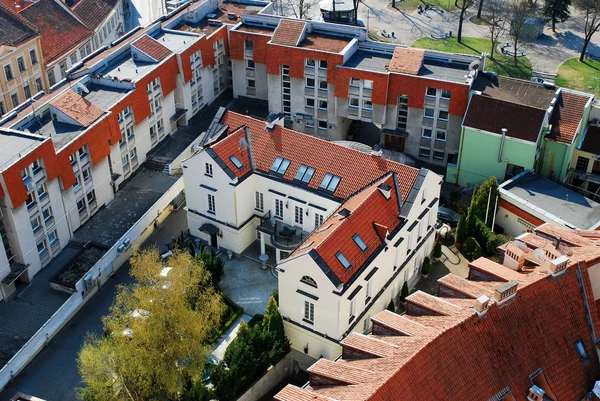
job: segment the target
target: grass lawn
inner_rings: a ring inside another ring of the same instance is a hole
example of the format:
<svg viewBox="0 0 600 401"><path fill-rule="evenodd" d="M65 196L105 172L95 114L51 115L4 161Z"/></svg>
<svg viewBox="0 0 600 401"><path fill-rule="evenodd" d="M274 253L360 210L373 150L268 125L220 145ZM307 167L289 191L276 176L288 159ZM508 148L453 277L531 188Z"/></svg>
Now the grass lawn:
<svg viewBox="0 0 600 401"><path fill-rule="evenodd" d="M444 12L448 10L448 6L450 10L456 9L454 0L408 0L402 1L396 0L396 8L403 11L407 12L411 12L417 9L418 5L421 4L424 8L427 3L432 7L436 7L444 10ZM434 13L436 11L427 11L430 13Z"/></svg>
<svg viewBox="0 0 600 401"><path fill-rule="evenodd" d="M562 86L573 89L596 94L596 96L600 96L600 62L587 59L582 63L578 61L578 58L573 58L566 61L559 67L558 74L555 82L558 86Z"/></svg>
<svg viewBox="0 0 600 401"><path fill-rule="evenodd" d="M475 55L479 55L483 52L491 52L491 41L487 39L477 38L463 37L463 43L458 43L456 38L447 38L449 39L436 40L429 38L423 38L419 39L412 44L412 47L435 50L453 53L458 53ZM530 60L525 57L518 58L518 65L514 65L513 58L505 55L499 54L495 52L493 60L488 57L486 61L486 70L495 72L500 75L507 76L529 80L532 73L532 66Z"/></svg>

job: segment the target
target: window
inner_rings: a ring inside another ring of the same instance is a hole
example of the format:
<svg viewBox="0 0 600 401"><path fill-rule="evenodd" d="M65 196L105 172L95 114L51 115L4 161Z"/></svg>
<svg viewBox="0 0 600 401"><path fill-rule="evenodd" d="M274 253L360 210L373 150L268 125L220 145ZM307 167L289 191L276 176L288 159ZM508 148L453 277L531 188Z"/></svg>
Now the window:
<svg viewBox="0 0 600 401"><path fill-rule="evenodd" d="M305 127L310 128L314 128L314 120L312 119L307 119L305 122Z"/></svg>
<svg viewBox="0 0 600 401"><path fill-rule="evenodd" d="M363 83L363 88L366 89L372 89L373 87L373 81L371 80L364 80Z"/></svg>
<svg viewBox="0 0 600 401"><path fill-rule="evenodd" d="M583 342L582 340L579 340L575 342L575 347L578 354L582 362L586 362L589 358Z"/></svg>
<svg viewBox="0 0 600 401"><path fill-rule="evenodd" d="M302 225L303 223L303 208L298 206L295 206L295 218L294 220L296 224Z"/></svg>
<svg viewBox="0 0 600 401"><path fill-rule="evenodd" d="M59 243L59 241L57 236L57 232L58 231L54 230L48 234L48 240L51 247L53 247Z"/></svg>
<svg viewBox="0 0 600 401"><path fill-rule="evenodd" d="M433 158L437 160L443 160L444 158L444 152L440 151L434 151L433 154Z"/></svg>
<svg viewBox="0 0 600 401"><path fill-rule="evenodd" d="M309 323L314 323L314 305L313 303L308 301L304 301L304 318L303 320Z"/></svg>
<svg viewBox="0 0 600 401"><path fill-rule="evenodd" d="M4 65L4 69L6 80L8 81L12 80L14 78L11 66L10 65L6 65L5 67Z"/></svg>
<svg viewBox="0 0 600 401"><path fill-rule="evenodd" d="M11 100L13 107L14 108L18 106L19 104L18 94L16 93L11 95Z"/></svg>
<svg viewBox="0 0 600 401"><path fill-rule="evenodd" d="M323 130L327 130L327 121L323 120L318 120L318 129Z"/></svg>
<svg viewBox="0 0 600 401"><path fill-rule="evenodd" d="M44 256L47 252L46 242L44 239L37 244L37 247L38 253L40 257Z"/></svg>
<svg viewBox="0 0 600 401"><path fill-rule="evenodd" d="M350 86L359 87L360 83L360 79L356 78L351 78L350 81Z"/></svg>
<svg viewBox="0 0 600 401"><path fill-rule="evenodd" d="M246 67L250 69L255 69L255 64L253 60L249 59L247 59L246 62Z"/></svg>
<svg viewBox="0 0 600 401"><path fill-rule="evenodd" d="M313 175L315 170L314 168L303 165L301 165L295 177L295 179L299 180L306 183L309 183Z"/></svg>
<svg viewBox="0 0 600 401"><path fill-rule="evenodd" d="M91 173L90 168L87 168L82 170L82 174L84 181L85 182L87 183L91 178Z"/></svg>
<svg viewBox="0 0 600 401"><path fill-rule="evenodd" d="M354 298L350 301L349 314L349 319L352 320L355 316L355 308L356 310L355 303L355 298Z"/></svg>
<svg viewBox="0 0 600 401"><path fill-rule="evenodd" d="M349 106L352 107L358 108L359 104L359 99L357 98L350 98L349 101Z"/></svg>
<svg viewBox="0 0 600 401"><path fill-rule="evenodd" d="M431 97L436 97L437 93L437 92L436 88L427 88L426 92L426 96Z"/></svg>
<svg viewBox="0 0 600 401"><path fill-rule="evenodd" d="M316 281L311 277L309 276L303 276L300 281L315 288L318 288Z"/></svg>
<svg viewBox="0 0 600 401"><path fill-rule="evenodd" d="M30 53L30 60L32 65L36 65L38 62L37 55L35 49L31 50L30 49L29 55Z"/></svg>
<svg viewBox="0 0 600 401"><path fill-rule="evenodd" d="M315 65L315 60L310 58L306 58L308 59L305 59L305 64L306 66L310 66L314 67Z"/></svg>
<svg viewBox="0 0 600 401"><path fill-rule="evenodd" d="M447 121L449 117L449 114L447 110L439 110L438 115L438 117L440 120Z"/></svg>
<svg viewBox="0 0 600 401"><path fill-rule="evenodd" d="M320 185L320 188L323 189L333 192L335 191L341 179L340 177L333 175L329 173L326 173Z"/></svg>
<svg viewBox="0 0 600 401"><path fill-rule="evenodd" d="M245 49L248 50L253 50L253 41L249 40L245 40Z"/></svg>
<svg viewBox="0 0 600 401"><path fill-rule="evenodd" d="M125 171L126 168L129 172L129 156L130 155L126 154L122 156L122 167Z"/></svg>
<svg viewBox="0 0 600 401"><path fill-rule="evenodd" d="M505 176L505 180L509 179L519 174L524 171L524 167L516 165L509 163L507 163L506 167Z"/></svg>
<svg viewBox="0 0 600 401"><path fill-rule="evenodd" d="M77 54L75 51L74 53L70 55L70 60L72 65L76 64L77 62Z"/></svg>
<svg viewBox="0 0 600 401"><path fill-rule="evenodd" d="M159 98L155 98L154 101L154 108L155 112L157 112L161 110L161 99Z"/></svg>
<svg viewBox="0 0 600 401"><path fill-rule="evenodd" d="M430 149L420 148L419 151L419 156L422 157L429 158L430 154Z"/></svg>
<svg viewBox="0 0 600 401"><path fill-rule="evenodd" d="M326 80L319 80L319 89L322 90L326 90L328 89L328 85Z"/></svg>
<svg viewBox="0 0 600 401"><path fill-rule="evenodd" d="M36 233L42 228L41 225L41 223L39 215L36 216L36 217L30 220L30 222L33 232Z"/></svg>
<svg viewBox="0 0 600 401"><path fill-rule="evenodd" d="M76 177L76 181L73 185L73 188L74 192L79 192L77 191L81 190L82 184L82 180L80 176L78 174Z"/></svg>
<svg viewBox="0 0 600 401"><path fill-rule="evenodd" d="M451 92L448 90L442 90L441 93L441 98L444 99L450 99L451 97Z"/></svg>
<svg viewBox="0 0 600 401"><path fill-rule="evenodd" d="M328 66L328 62L325 60L320 60L319 63L319 68L321 68L326 69Z"/></svg>
<svg viewBox="0 0 600 401"><path fill-rule="evenodd" d="M290 160L284 159L280 157L276 157L276 158L271 168L271 171L274 172L281 174L285 174L286 171L290 164Z"/></svg>
<svg viewBox="0 0 600 401"><path fill-rule="evenodd" d="M26 69L25 63L23 57L18 57L17 59L17 63L19 71L20 72L24 72Z"/></svg>
<svg viewBox="0 0 600 401"><path fill-rule="evenodd" d="M56 81L55 74L54 75L54 70L49 70L47 73L49 84L51 86L55 85Z"/></svg>
<svg viewBox="0 0 600 401"><path fill-rule="evenodd" d="M422 131L422 137L425 138L431 138L432 136L432 131L431 129L423 128Z"/></svg>
<svg viewBox="0 0 600 401"><path fill-rule="evenodd" d="M137 150L134 146L134 148L130 150L130 159L133 164L137 159Z"/></svg>
<svg viewBox="0 0 600 401"><path fill-rule="evenodd" d="M366 288L365 297L366 295L365 303L368 303L372 296L372 280L368 280L366 283Z"/></svg>
<svg viewBox="0 0 600 401"><path fill-rule="evenodd" d="M315 100L316 99L307 97L306 99L305 97L305 106L307 107L314 108L315 104Z"/></svg>
<svg viewBox="0 0 600 401"><path fill-rule="evenodd" d="M43 91L43 86L41 78L38 78L35 80L36 84L36 89L38 93L42 91Z"/></svg>
<svg viewBox="0 0 600 401"><path fill-rule="evenodd" d="M6 112L6 110L3 102L1 100L0 103L0 117L4 115Z"/></svg>
<svg viewBox="0 0 600 401"><path fill-rule="evenodd" d="M256 191L255 194L255 208L258 210L262 211L264 210L263 193Z"/></svg>
<svg viewBox="0 0 600 401"><path fill-rule="evenodd" d="M128 141L132 141L134 138L134 132L133 125L131 125L126 128L126 133L127 139Z"/></svg>
<svg viewBox="0 0 600 401"><path fill-rule="evenodd" d="M283 213L284 213L283 209L284 207L283 200L277 199L275 199L275 217L277 217L281 219L283 219Z"/></svg>
<svg viewBox="0 0 600 401"><path fill-rule="evenodd" d="M579 156L577 160L576 166L576 170L586 172L588 167L589 159L581 156Z"/></svg>
<svg viewBox="0 0 600 401"><path fill-rule="evenodd" d="M600 174L600 161L598 160L594 160L593 166L592 169L592 173L596 174Z"/></svg>
<svg viewBox="0 0 600 401"><path fill-rule="evenodd" d="M324 216L322 214L316 213L315 214L315 229L323 224L324 220Z"/></svg>
<svg viewBox="0 0 600 401"><path fill-rule="evenodd" d="M65 62L64 60L59 63L59 67L61 75L61 79L65 77L66 75L67 66L66 61Z"/></svg>
<svg viewBox="0 0 600 401"><path fill-rule="evenodd" d="M37 191L38 199L42 200L43 199L47 196L48 196L47 188L45 183L43 183L37 187Z"/></svg>
<svg viewBox="0 0 600 401"><path fill-rule="evenodd" d="M348 269L352 266L351 265L347 258L340 252L339 251L336 255L336 257L340 263L344 266L344 268Z"/></svg>
<svg viewBox="0 0 600 401"><path fill-rule="evenodd" d="M86 196L86 200L87 198L88 205L92 205L95 201L96 200L95 196L95 192L93 189L92 191L88 192Z"/></svg>
<svg viewBox="0 0 600 401"><path fill-rule="evenodd" d="M240 161L236 156L232 156L231 155L230 160L238 169L240 169L244 166L243 165Z"/></svg>
<svg viewBox="0 0 600 401"><path fill-rule="evenodd" d="M370 100L364 99L363 102L363 108L367 110L372 110L372 101Z"/></svg>
<svg viewBox="0 0 600 401"><path fill-rule="evenodd" d="M444 131L438 131L440 130L436 131L436 140L442 141L446 141L446 132Z"/></svg>
<svg viewBox="0 0 600 401"><path fill-rule="evenodd" d="M205 175L213 177L213 168L211 163L206 163L205 166Z"/></svg>
<svg viewBox="0 0 600 401"><path fill-rule="evenodd" d="M77 201L77 207L78 211L80 214L84 212L86 209L85 201L82 197L81 199Z"/></svg>
<svg viewBox="0 0 600 401"><path fill-rule="evenodd" d="M306 86L309 88L314 88L315 84L315 79L313 78L306 78Z"/></svg>
<svg viewBox="0 0 600 401"><path fill-rule="evenodd" d="M23 86L24 93L25 97L25 99L30 99L32 96L30 88L28 83L25 83Z"/></svg>
<svg viewBox="0 0 600 401"><path fill-rule="evenodd" d="M357 234L356 234L352 237L357 246L362 250L360 251L365 251L367 248L367 246L360 236Z"/></svg>
<svg viewBox="0 0 600 401"><path fill-rule="evenodd" d="M51 207L48 207L42 211L42 216L45 223L47 224L53 220L53 216Z"/></svg>
<svg viewBox="0 0 600 401"><path fill-rule="evenodd" d="M434 118L435 114L435 110L430 108L425 108L424 110L424 114L426 118Z"/></svg>
<svg viewBox="0 0 600 401"><path fill-rule="evenodd" d="M366 335L370 330L371 322L370 317L371 316L367 315L364 321L363 330L363 331Z"/></svg>
<svg viewBox="0 0 600 401"><path fill-rule="evenodd" d="M318 107L319 109L323 110L327 110L327 101L325 100L319 100Z"/></svg>
<svg viewBox="0 0 600 401"><path fill-rule="evenodd" d="M213 213L213 214L216 213L215 196L211 194L207 194L208 210L208 212Z"/></svg>

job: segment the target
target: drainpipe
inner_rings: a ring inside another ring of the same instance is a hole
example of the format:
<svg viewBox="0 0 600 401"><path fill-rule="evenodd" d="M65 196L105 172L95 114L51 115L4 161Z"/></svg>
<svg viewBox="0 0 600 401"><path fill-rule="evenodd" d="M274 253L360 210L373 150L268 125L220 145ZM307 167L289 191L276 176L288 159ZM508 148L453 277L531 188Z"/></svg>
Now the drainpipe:
<svg viewBox="0 0 600 401"><path fill-rule="evenodd" d="M502 128L501 130L502 134L501 141L499 149L498 159L498 163L500 163L502 162L503 150L504 143L507 130L506 128Z"/></svg>

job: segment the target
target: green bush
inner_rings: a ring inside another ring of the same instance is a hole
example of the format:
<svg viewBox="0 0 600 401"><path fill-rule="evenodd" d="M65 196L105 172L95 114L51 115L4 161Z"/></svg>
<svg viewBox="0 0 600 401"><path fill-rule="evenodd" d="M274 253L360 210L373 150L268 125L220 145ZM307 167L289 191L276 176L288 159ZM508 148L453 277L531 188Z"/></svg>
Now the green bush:
<svg viewBox="0 0 600 401"><path fill-rule="evenodd" d="M192 384L190 383L186 385L186 388L182 392L180 399L182 401L210 401L215 399L215 394L210 390L199 380Z"/></svg>
<svg viewBox="0 0 600 401"><path fill-rule="evenodd" d="M250 327L254 327L256 325L262 325L262 323L264 319L265 316L262 314L255 314L248 323L249 328Z"/></svg>
<svg viewBox="0 0 600 401"><path fill-rule="evenodd" d="M393 298L388 305L386 309L389 311L394 312L395 312L395 306L393 300Z"/></svg>
<svg viewBox="0 0 600 401"><path fill-rule="evenodd" d="M429 257L425 257L423 263L422 267L421 272L423 275L427 275L430 273L431 267L431 263Z"/></svg>
<svg viewBox="0 0 600 401"><path fill-rule="evenodd" d="M271 298L272 296L275 300L277 304L278 305L279 305L278 298L278 289L275 289L271 294Z"/></svg>
<svg viewBox="0 0 600 401"><path fill-rule="evenodd" d="M406 302L406 298L408 297L409 293L408 285L406 281L405 281L402 287L400 297L401 302Z"/></svg>
<svg viewBox="0 0 600 401"><path fill-rule="evenodd" d="M467 228L466 219L465 215L461 215L456 230L456 242L460 243L464 243L467 237Z"/></svg>
<svg viewBox="0 0 600 401"><path fill-rule="evenodd" d="M188 246L188 250L189 254L193 257L195 257L196 253L195 248L193 241L189 241Z"/></svg>
<svg viewBox="0 0 600 401"><path fill-rule="evenodd" d="M462 249L465 255L472 260L476 259L480 257L482 253L481 247L475 238L471 237L468 237L465 241L465 242Z"/></svg>
<svg viewBox="0 0 600 401"><path fill-rule="evenodd" d="M204 264L207 271L211 273L213 283L216 288L224 273L224 262L220 257L215 254L214 249L211 249L211 251L202 250L202 251L199 257Z"/></svg>
<svg viewBox="0 0 600 401"><path fill-rule="evenodd" d="M243 312L243 308L238 305L234 302L228 297L222 293L223 301L227 307L221 319L221 326L214 330L209 340L210 344L216 342L231 325L241 316Z"/></svg>
<svg viewBox="0 0 600 401"><path fill-rule="evenodd" d="M442 247L440 242L436 242L433 249L433 256L436 258L440 258L442 255Z"/></svg>

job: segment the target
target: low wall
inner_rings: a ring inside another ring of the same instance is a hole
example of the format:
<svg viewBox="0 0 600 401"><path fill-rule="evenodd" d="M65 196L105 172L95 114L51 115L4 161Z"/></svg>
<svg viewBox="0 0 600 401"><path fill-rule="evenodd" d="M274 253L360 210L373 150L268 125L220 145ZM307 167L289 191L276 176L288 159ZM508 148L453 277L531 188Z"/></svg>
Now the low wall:
<svg viewBox="0 0 600 401"><path fill-rule="evenodd" d="M50 318L25 344L7 363L0 371L0 391L28 364L90 298L106 281L131 255L134 246L142 244L154 230L154 222L161 223L170 213L172 209L171 203L176 196L184 190L183 179L181 176L168 190L104 255L88 272L84 277L76 283L77 292L73 293L67 300ZM120 252L119 247L128 238L131 244Z"/></svg>
<svg viewBox="0 0 600 401"><path fill-rule="evenodd" d="M292 355L290 351L280 362L273 366L270 366L265 374L254 383L243 395L239 397L237 401L257 401L264 396L283 380L288 377L294 374L293 370Z"/></svg>

